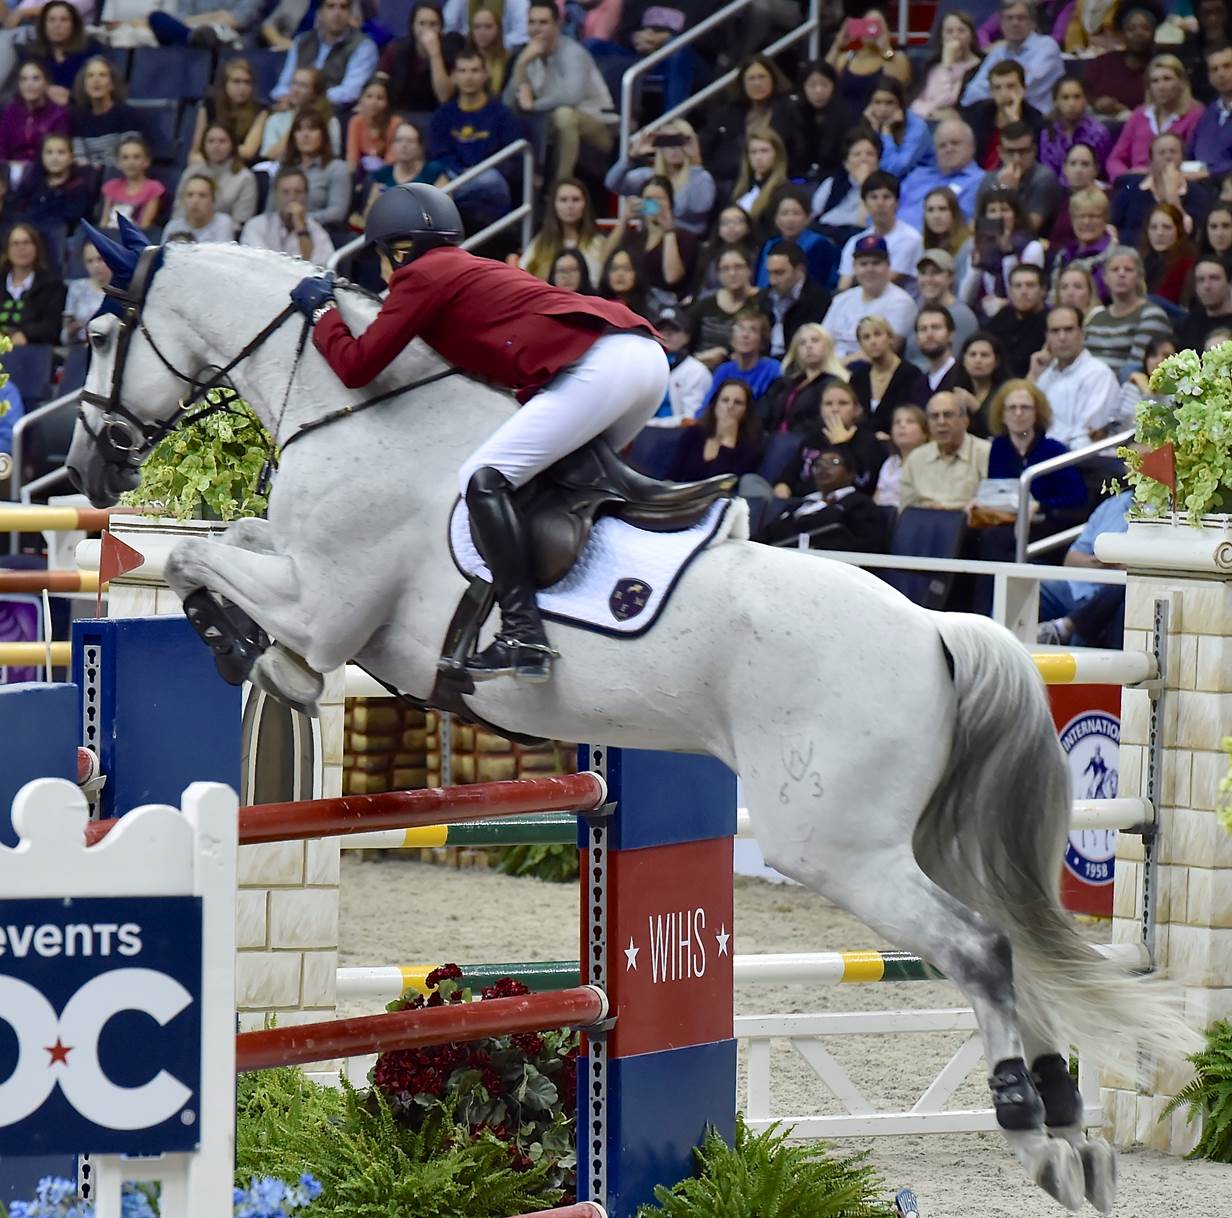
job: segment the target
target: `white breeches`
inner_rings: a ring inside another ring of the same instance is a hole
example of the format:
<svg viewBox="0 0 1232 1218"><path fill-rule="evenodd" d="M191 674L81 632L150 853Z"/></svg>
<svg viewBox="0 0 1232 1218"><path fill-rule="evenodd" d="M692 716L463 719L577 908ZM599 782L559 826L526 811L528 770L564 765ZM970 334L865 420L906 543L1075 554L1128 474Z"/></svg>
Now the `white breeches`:
<svg viewBox="0 0 1232 1218"><path fill-rule="evenodd" d="M463 465L459 474L460 493L464 496L473 473L484 466L500 471L515 488L601 434L617 451L632 441L661 405L667 388L669 369L664 351L654 339L631 331L603 334L581 358L558 373L549 384L506 421Z"/></svg>

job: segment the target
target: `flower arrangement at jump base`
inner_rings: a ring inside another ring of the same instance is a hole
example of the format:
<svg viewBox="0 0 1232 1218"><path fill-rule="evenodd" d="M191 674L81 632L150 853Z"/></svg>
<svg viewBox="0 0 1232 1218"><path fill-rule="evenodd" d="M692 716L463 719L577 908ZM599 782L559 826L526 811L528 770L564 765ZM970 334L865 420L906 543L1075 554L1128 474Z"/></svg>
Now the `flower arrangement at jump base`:
<svg viewBox="0 0 1232 1218"><path fill-rule="evenodd" d="M571 1031L559 1030L494 1037L464 1044L452 1043L415 1050L393 1051L380 1056L372 1073L373 1087L383 1095L398 1119L418 1129L427 1119L446 1110L475 1137L488 1133L506 1146L509 1162L516 1172L547 1166L549 1184L571 1198L577 1185L574 1137L579 1036ZM460 984L462 973L457 965L447 964L431 972L425 980L430 993L394 1001L387 1010L417 1009L473 1001L472 993ZM524 984L507 977L481 990L479 1001L519 996L531 992Z"/></svg>
<svg viewBox="0 0 1232 1218"><path fill-rule="evenodd" d="M1135 440L1143 449L1123 448L1118 451L1130 467L1126 480L1134 491L1136 515L1151 518L1167 518L1174 499L1177 512L1185 512L1191 525L1200 526L1203 515L1232 512L1232 340L1202 354L1184 349L1164 360L1150 377L1150 388L1159 398L1143 400L1138 411Z"/></svg>

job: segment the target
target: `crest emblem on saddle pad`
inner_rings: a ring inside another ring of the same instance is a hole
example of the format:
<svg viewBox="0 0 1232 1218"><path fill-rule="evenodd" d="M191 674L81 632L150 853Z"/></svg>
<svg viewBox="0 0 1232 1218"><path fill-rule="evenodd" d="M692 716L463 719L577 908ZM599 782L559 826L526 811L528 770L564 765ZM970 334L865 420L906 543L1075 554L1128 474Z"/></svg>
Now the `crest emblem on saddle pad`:
<svg viewBox="0 0 1232 1218"><path fill-rule="evenodd" d="M615 584L609 599L609 608L614 618L619 621L627 621L639 615L646 607L653 590L650 586L643 581L635 578L621 578Z"/></svg>

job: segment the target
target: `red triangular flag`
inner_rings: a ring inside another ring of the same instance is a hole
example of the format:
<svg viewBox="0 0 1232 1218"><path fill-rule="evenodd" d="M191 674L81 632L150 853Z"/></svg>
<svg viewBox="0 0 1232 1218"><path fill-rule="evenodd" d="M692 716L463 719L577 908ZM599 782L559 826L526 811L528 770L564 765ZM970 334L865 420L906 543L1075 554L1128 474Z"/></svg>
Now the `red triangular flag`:
<svg viewBox="0 0 1232 1218"><path fill-rule="evenodd" d="M1138 471L1143 475L1168 487L1175 495L1176 481L1174 444L1167 442L1157 449L1142 455Z"/></svg>
<svg viewBox="0 0 1232 1218"><path fill-rule="evenodd" d="M117 538L108 530L104 530L102 534L100 562L99 567L99 582L100 586L141 566L145 561L144 555Z"/></svg>

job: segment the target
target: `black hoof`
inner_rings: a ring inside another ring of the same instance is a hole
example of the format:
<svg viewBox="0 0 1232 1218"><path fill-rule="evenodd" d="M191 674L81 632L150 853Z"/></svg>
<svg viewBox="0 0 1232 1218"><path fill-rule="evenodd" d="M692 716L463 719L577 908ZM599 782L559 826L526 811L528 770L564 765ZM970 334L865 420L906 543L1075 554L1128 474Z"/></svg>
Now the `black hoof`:
<svg viewBox="0 0 1232 1218"><path fill-rule="evenodd" d="M234 686L242 685L248 678L254 665L269 644L269 638L248 615L233 605L223 606L205 588L198 588L184 598L183 607L190 624L214 654L216 668L223 680Z"/></svg>
<svg viewBox="0 0 1232 1218"><path fill-rule="evenodd" d="M1083 1111L1082 1096L1069 1070L1067 1059L1058 1054L1052 1054L1038 1057L1032 1065L1032 1077L1045 1108L1045 1124L1050 1127L1072 1128L1081 1126Z"/></svg>
<svg viewBox="0 0 1232 1218"><path fill-rule="evenodd" d="M997 1063L989 1082L998 1123L1002 1129L1013 1131L1025 1131L1042 1128L1045 1112L1044 1105L1024 1061L1020 1059L1007 1059Z"/></svg>

